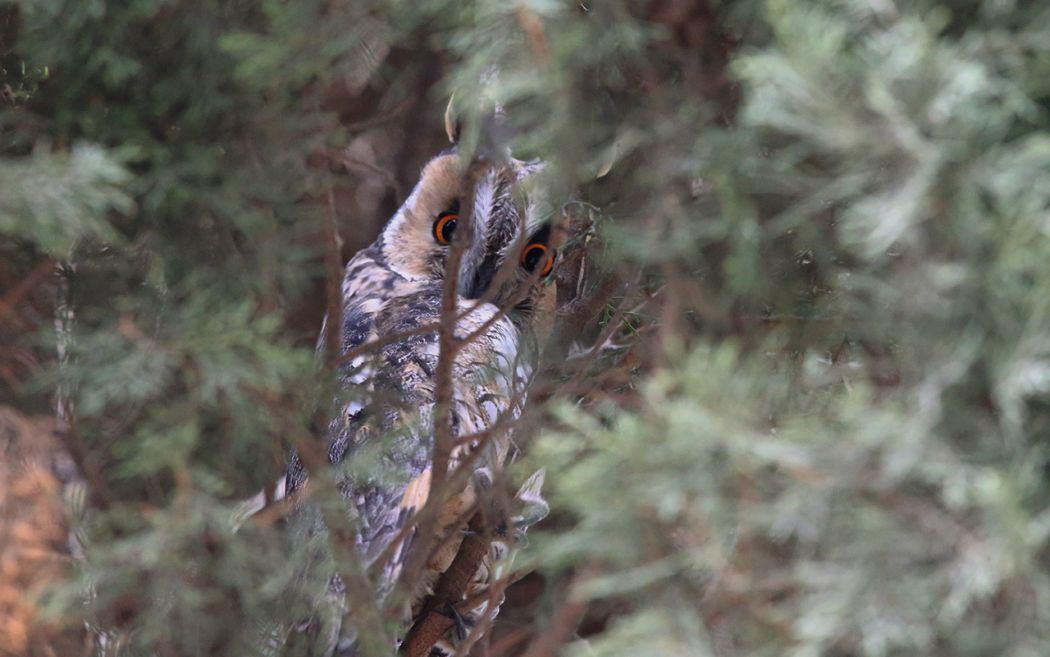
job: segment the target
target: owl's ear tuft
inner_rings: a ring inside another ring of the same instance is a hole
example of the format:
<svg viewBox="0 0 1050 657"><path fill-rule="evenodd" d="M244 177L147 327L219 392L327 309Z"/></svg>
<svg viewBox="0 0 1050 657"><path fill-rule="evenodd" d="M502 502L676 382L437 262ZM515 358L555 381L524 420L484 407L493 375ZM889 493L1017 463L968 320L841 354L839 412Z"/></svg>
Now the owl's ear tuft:
<svg viewBox="0 0 1050 657"><path fill-rule="evenodd" d="M454 105L454 101L455 97L453 92L449 99L444 115L444 120L446 133L451 143L456 144L460 138L461 127L455 116Z"/></svg>

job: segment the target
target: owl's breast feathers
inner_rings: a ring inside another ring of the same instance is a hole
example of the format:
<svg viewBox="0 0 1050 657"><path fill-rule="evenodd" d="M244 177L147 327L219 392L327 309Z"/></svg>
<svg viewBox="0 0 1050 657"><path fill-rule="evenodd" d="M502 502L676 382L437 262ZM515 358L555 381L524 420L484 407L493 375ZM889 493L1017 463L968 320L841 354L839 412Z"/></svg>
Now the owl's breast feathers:
<svg viewBox="0 0 1050 657"><path fill-rule="evenodd" d="M383 470L394 475L386 479L375 477L350 482L360 511L361 547L369 562L384 552L408 519L425 504L429 493L431 474L428 469L433 446L434 378L441 353L436 330L406 336L382 348L371 364L372 399L380 432L390 441L382 450ZM503 466L511 444L505 430L488 437L481 435L506 414L516 415L518 406L513 400L516 386L517 330L509 320L500 317L475 339L462 345L453 363L452 428L455 437L478 434L479 439L455 449L450 467L456 467L481 439L485 442L484 450L472 467L493 470ZM440 321L441 285L434 284L412 295L391 298L383 309L375 315L375 330L380 338L419 331ZM463 302L459 313L467 313L457 326L457 336L463 339L478 330L497 310L486 304L469 313L474 303ZM473 503L475 493L471 487L452 497L441 513L440 528L446 530L456 523ZM397 577L406 546L388 563L382 588L389 587Z"/></svg>
<svg viewBox="0 0 1050 657"><path fill-rule="evenodd" d="M345 473L340 485L356 514L362 551L368 562L381 555L412 513L424 504L429 490L429 466L433 437L434 378L440 353L437 330L425 331L440 321L442 281L409 281L386 267L378 248L362 251L348 263L343 285L342 354L376 340L387 340L402 335L374 352L359 355L345 363L340 374L343 390L336 402L329 428L329 460L336 465L374 439L383 445L369 445L368 454L379 461L368 473ZM501 317L459 349L453 367L452 423L455 435L480 434L509 412L517 415L512 400L526 373L519 361L519 331L507 317ZM494 306L461 299L456 335L462 340L475 333L498 312ZM476 467L496 468L504 464L510 440L502 433L488 438L486 450ZM462 458L469 446L453 455Z"/></svg>

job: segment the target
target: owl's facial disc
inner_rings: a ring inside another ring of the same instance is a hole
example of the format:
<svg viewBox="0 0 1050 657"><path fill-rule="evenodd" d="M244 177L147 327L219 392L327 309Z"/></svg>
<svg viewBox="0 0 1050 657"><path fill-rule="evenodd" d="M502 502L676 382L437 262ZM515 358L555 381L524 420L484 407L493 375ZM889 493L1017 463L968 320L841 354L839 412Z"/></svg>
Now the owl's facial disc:
<svg viewBox="0 0 1050 657"><path fill-rule="evenodd" d="M457 279L457 293L467 299L485 299L498 303L506 300L510 289L517 289L533 269L549 270L545 243L536 247L527 239L536 236L540 217L531 182L543 164L509 160L497 161L480 158L466 166L454 150L435 158L427 164L410 196L384 230L379 242L390 268L412 281L443 281L448 255L453 248L463 248Z"/></svg>
<svg viewBox="0 0 1050 657"><path fill-rule="evenodd" d="M444 272L444 262L448 248L459 224L458 205L462 182L458 157L453 151L436 157L425 166L419 181L408 198L385 228L380 238L381 249L391 269L411 281L441 280Z"/></svg>

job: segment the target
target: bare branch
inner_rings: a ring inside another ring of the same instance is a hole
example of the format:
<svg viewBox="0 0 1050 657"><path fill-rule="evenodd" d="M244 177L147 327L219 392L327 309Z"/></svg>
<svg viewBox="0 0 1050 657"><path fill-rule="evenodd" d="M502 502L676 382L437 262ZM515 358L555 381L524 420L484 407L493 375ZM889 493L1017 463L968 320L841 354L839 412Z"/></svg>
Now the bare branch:
<svg viewBox="0 0 1050 657"><path fill-rule="evenodd" d="M450 610L463 601L467 588L475 573L479 564L489 549L492 539L491 533L479 512L474 515L468 526L470 530L452 563L438 581L434 593L427 601L418 619L406 636L399 653L407 657L426 657L435 643L451 629L454 623Z"/></svg>
<svg viewBox="0 0 1050 657"><path fill-rule="evenodd" d="M558 648L571 639L588 608L588 603L577 594L580 585L595 574L597 567L592 566L575 576L567 588L564 597L564 601L553 615L549 626L537 634L520 657L553 657L557 652Z"/></svg>
<svg viewBox="0 0 1050 657"><path fill-rule="evenodd" d="M358 632L360 649L365 657L385 657L394 643L385 631L373 586L366 573L356 540L356 528L352 526L347 516L336 509L336 505L326 504L322 499L318 504L331 537L330 544L348 597L355 602L349 606L348 612ZM294 422L286 422L286 428L290 431L293 444L309 472L313 487L313 495L333 495L342 499L328 464L328 460L319 440ZM272 396L264 395L274 417L288 418L291 414Z"/></svg>
<svg viewBox="0 0 1050 657"><path fill-rule="evenodd" d="M334 371L339 361L342 342L342 280L341 239L339 234L334 192L330 184L327 191L327 227L328 231L325 255L327 330L325 345L325 362L329 365L330 371Z"/></svg>

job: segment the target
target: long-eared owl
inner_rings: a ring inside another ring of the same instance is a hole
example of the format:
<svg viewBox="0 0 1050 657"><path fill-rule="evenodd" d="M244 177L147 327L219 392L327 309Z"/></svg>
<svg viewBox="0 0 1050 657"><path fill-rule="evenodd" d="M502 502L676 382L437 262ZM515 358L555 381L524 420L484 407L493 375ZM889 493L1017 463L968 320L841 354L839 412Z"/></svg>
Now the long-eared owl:
<svg viewBox="0 0 1050 657"><path fill-rule="evenodd" d="M440 355L439 324L450 251L460 249L455 300L457 345L452 363L451 394L448 409L451 437L461 444L453 451L449 469L467 461L472 474L439 511L437 529L444 546L428 557L423 575L412 585L407 620L453 558L466 528L464 513L484 500L515 450L507 424L519 415L539 340L553 323L555 287L549 277L556 263L555 234L559 230L537 185L542 164L493 155L465 159L455 147L429 161L414 189L371 246L357 253L346 266L342 289L342 325L324 330L340 330L344 364L339 374L341 392L328 423L328 461L336 468L338 483L366 568L379 561L376 588L380 601L396 585L413 533L401 531L430 494L437 372ZM321 573L320 580L329 582L315 593L318 609L297 630L307 632L312 654L354 654L354 631L341 621L348 603L338 577ZM510 530L497 539L470 584L473 601L493 581L517 534L547 512L540 492L542 472L530 478L513 499ZM291 531L295 543L323 544L326 530L319 510L306 503L292 516ZM481 614L495 613L486 600L467 609L452 610L458 625L435 650L449 650ZM302 488L308 477L301 460L294 453L285 479L288 494ZM347 352L379 342L377 349L353 356Z"/></svg>

